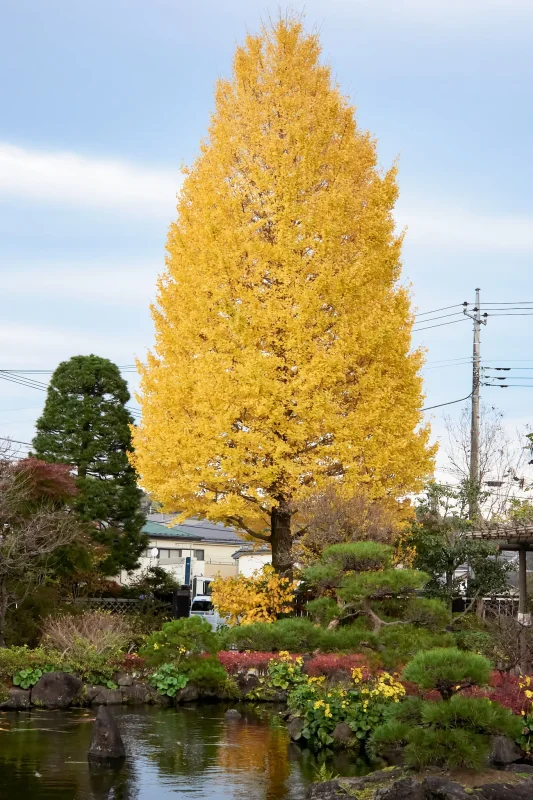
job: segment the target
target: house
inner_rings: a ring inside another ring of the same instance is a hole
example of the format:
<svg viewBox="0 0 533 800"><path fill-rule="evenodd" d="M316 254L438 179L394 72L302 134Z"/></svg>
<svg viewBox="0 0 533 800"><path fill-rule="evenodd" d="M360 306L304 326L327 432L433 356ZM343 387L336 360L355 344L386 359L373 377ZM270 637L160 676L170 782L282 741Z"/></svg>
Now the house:
<svg viewBox="0 0 533 800"><path fill-rule="evenodd" d="M242 574L246 577L251 577L256 571L260 570L267 564L272 564L272 554L270 549L266 544L256 548L250 543L249 545L245 544L237 551L232 554L237 563L238 574Z"/></svg>
<svg viewBox="0 0 533 800"><path fill-rule="evenodd" d="M219 574L224 577L238 575L238 560L234 559L235 548L243 541L233 529L201 519L190 519L172 526L172 516L160 514L149 514L142 531L150 537L150 543L139 560L140 564L139 570L132 573L122 571L119 577L119 583L126 585L138 574L150 567L159 566L171 574L180 585L191 584L194 577L214 577ZM186 576L187 564L191 572Z"/></svg>

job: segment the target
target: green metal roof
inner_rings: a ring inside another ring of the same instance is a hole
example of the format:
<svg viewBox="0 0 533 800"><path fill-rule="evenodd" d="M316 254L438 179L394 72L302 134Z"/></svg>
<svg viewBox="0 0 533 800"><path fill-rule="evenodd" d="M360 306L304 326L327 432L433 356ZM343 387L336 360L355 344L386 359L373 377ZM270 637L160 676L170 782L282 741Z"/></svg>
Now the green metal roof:
<svg viewBox="0 0 533 800"><path fill-rule="evenodd" d="M188 531L181 529L180 526L169 527L163 524L150 521L147 521L143 527L142 531L146 534L152 536L173 538L186 539L192 539L199 540L201 537Z"/></svg>

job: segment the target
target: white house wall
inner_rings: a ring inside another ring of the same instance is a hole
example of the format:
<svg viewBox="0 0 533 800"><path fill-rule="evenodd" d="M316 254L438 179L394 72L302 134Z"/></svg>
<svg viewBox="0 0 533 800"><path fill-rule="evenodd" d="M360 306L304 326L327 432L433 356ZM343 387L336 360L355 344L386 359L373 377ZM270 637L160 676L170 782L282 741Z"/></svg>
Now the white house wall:
<svg viewBox="0 0 533 800"><path fill-rule="evenodd" d="M174 540L166 538L150 537L150 542L147 549L170 550L182 550L182 556L177 563L160 558L147 557L143 556L139 559L140 568L132 573L122 571L119 578L119 582L124 585L131 583L134 578L151 567L160 566L173 576L178 583L183 584L185 580L185 558L191 555L191 579L196 576L213 577L219 574L224 577L236 576L238 572L237 561L231 557L236 550L235 543L227 544L222 543L185 540ZM204 550L204 560L199 560L194 557L194 550Z"/></svg>

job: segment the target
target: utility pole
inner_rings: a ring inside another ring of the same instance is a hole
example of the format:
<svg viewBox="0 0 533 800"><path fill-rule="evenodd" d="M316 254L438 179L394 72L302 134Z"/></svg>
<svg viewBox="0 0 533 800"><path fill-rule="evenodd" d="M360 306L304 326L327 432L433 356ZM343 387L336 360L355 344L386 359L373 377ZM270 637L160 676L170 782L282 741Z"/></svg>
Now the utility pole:
<svg viewBox="0 0 533 800"><path fill-rule="evenodd" d="M469 518L474 519L478 513L478 501L480 478L479 449L480 431L480 405L481 335L481 324L487 324L487 314L481 315L480 296L480 289L477 287L475 304L472 315L464 307L464 313L473 320L473 370L471 404L471 437L470 460L470 488L471 496L469 504Z"/></svg>

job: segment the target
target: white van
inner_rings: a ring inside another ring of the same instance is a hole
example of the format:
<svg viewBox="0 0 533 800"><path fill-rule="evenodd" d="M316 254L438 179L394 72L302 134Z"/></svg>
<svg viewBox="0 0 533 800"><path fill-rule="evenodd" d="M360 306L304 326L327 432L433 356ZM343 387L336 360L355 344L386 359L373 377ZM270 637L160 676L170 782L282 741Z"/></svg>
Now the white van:
<svg viewBox="0 0 533 800"><path fill-rule="evenodd" d="M224 618L220 616L213 606L210 595L197 595L192 599L190 614L192 616L202 616L211 626L213 630L217 630L224 622Z"/></svg>

